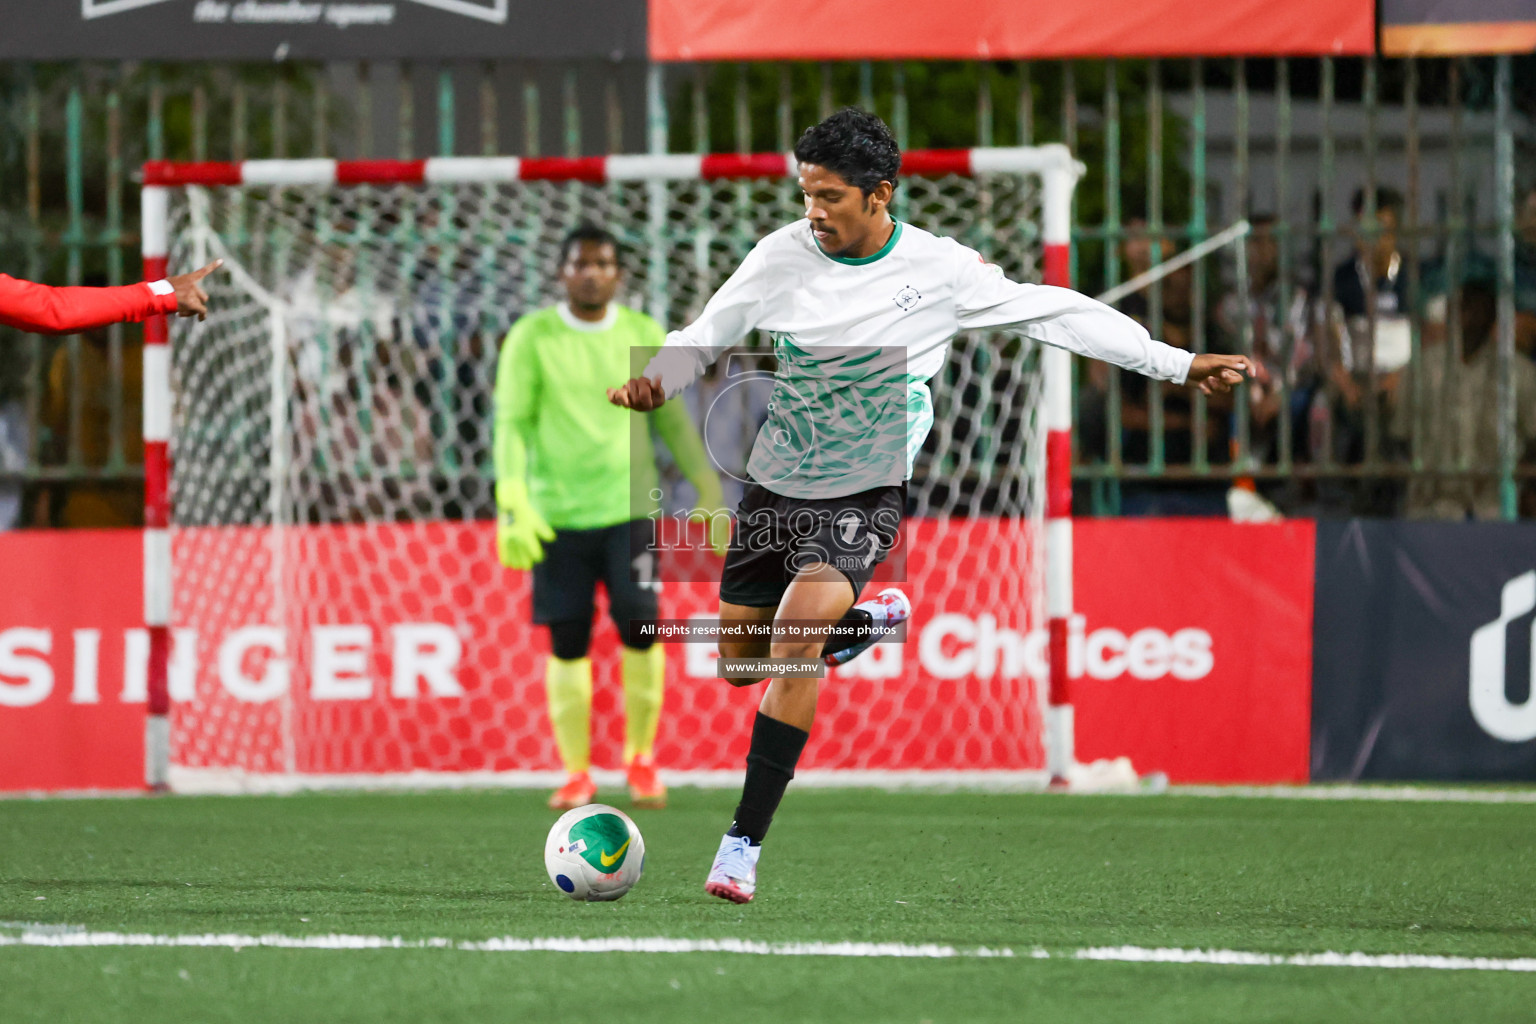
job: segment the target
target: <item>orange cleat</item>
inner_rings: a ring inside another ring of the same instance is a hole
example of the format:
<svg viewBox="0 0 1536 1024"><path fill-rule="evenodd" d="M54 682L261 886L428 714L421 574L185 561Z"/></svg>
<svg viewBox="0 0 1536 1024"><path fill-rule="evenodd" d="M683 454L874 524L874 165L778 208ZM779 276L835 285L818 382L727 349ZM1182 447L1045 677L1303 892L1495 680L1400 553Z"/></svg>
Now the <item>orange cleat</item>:
<svg viewBox="0 0 1536 1024"><path fill-rule="evenodd" d="M587 771L571 773L566 784L552 794L548 802L550 808L556 810L568 810L584 806L591 803L596 793L596 787Z"/></svg>
<svg viewBox="0 0 1536 1024"><path fill-rule="evenodd" d="M656 768L650 756L638 756L630 763L627 774L627 782L632 803L637 808L660 809L666 807L667 789L660 779Z"/></svg>

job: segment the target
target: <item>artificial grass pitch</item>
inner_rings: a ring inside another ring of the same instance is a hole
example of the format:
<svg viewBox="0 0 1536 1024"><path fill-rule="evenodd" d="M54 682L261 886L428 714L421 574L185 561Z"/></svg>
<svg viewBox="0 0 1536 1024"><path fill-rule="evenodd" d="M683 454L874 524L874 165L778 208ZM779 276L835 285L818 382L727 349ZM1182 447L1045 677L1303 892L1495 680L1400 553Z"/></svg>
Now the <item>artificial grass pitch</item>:
<svg viewBox="0 0 1536 1024"><path fill-rule="evenodd" d="M0 1021L353 1021L624 1020L967 1021L1050 1019L1124 1021L1532 1019L1536 974L1377 968L1110 963L1069 959L1079 948L1124 946L1300 953L1327 951L1503 958L1536 958L1536 805L1179 797L1083 797L792 790L763 850L757 901L742 908L705 896L701 885L736 794L674 789L670 810L634 813L647 841L646 877L617 904L574 904L544 876L541 844L556 815L543 807L544 793L514 791L0 802L0 938L37 922L138 935L343 935L453 939L604 937L925 944L1013 951L1011 958L929 960L717 953L589 953L315 949L58 948L0 945Z"/></svg>

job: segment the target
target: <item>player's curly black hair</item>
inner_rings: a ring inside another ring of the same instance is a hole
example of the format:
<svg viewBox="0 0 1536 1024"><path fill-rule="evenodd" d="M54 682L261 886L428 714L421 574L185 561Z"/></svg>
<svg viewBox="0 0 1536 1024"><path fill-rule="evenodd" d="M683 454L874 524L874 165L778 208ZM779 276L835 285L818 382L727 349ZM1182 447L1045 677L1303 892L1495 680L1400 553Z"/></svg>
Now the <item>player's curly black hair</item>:
<svg viewBox="0 0 1536 1024"><path fill-rule="evenodd" d="M816 164L835 173L868 197L881 181L889 181L895 187L901 162L901 154L891 130L878 116L858 108L846 107L806 130L795 145L794 154L798 162Z"/></svg>
<svg viewBox="0 0 1536 1024"><path fill-rule="evenodd" d="M622 257L621 246L616 236L608 230L589 221L585 221L573 228L563 239L560 248L560 264L563 266L569 258L573 248L585 242L612 245L616 256Z"/></svg>

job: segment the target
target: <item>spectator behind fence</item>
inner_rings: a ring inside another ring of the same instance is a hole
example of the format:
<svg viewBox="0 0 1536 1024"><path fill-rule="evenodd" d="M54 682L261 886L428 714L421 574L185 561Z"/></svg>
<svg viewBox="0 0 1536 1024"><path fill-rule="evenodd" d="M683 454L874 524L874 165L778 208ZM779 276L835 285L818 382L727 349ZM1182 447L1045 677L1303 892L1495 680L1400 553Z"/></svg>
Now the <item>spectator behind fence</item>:
<svg viewBox="0 0 1536 1024"><path fill-rule="evenodd" d="M70 344L57 344L49 361L40 419L44 433L43 463L70 466L90 472L142 462L142 345L138 338L126 334L121 345L119 370L114 371L108 329L99 328L81 336L78 363L70 357ZM35 525L66 527L119 527L143 525L143 482L136 479L84 480L43 486L38 492L32 519ZM114 425L111 411L114 390L118 392L121 414L120 422ZM75 437L71 402L80 402L79 437Z"/></svg>
<svg viewBox="0 0 1536 1024"><path fill-rule="evenodd" d="M294 340L294 463L319 483L305 498L312 503L307 514L321 522L387 522L431 517L437 504L431 479L434 455L428 410L410 383L422 378L423 353L403 339L396 306L389 295L360 273L355 250L332 242L317 248L315 258L288 287L289 336Z"/></svg>
<svg viewBox="0 0 1536 1024"><path fill-rule="evenodd" d="M1400 193L1383 186L1376 191L1376 234L1370 238L1365 225L1365 191L1358 189L1352 199L1356 251L1334 269L1334 292L1336 327L1333 373L1341 391L1355 408L1362 402L1363 382L1371 371L1383 378L1405 367L1411 353L1407 281L1397 233L1404 204ZM1370 300L1375 302L1373 331Z"/></svg>
<svg viewBox="0 0 1536 1024"><path fill-rule="evenodd" d="M1217 325L1232 344L1241 344L1245 316L1251 321L1256 372L1250 393L1250 451L1259 463L1273 463L1279 456L1280 416L1288 387L1293 457L1304 459L1308 450L1308 413L1319 378L1313 339L1320 312L1306 284L1292 280L1281 293L1277 217L1267 213L1255 213L1248 218L1253 228L1246 241L1248 292L1246 307L1240 285L1222 298L1217 311Z"/></svg>
<svg viewBox="0 0 1536 1024"><path fill-rule="evenodd" d="M1411 381L1398 390L1390 423L1392 436L1405 444L1412 442L1414 453L1422 458L1424 472L1409 478L1406 514L1412 518L1455 519L1496 519L1500 517L1498 389L1500 378L1497 344L1496 285L1481 275L1468 279L1460 289L1461 352L1459 360L1444 339L1426 344L1419 364L1410 371L1423 374L1422 406L1413 405ZM1517 357L1514 362L1516 454L1524 462L1536 453L1536 364ZM1421 422L1417 431L1413 428L1416 408Z"/></svg>
<svg viewBox="0 0 1536 1024"><path fill-rule="evenodd" d="M1081 400L1079 431L1085 453L1101 458L1106 456L1106 401L1110 378L1116 368L1097 360L1082 360L1086 384ZM1124 264L1121 280L1130 280L1149 270L1152 266L1154 244L1144 217L1132 216L1126 220L1118 252ZM1124 297L1115 303L1116 308L1145 325L1149 325L1149 288L1143 288ZM1163 235L1156 240L1161 264L1174 254L1173 241Z"/></svg>
<svg viewBox="0 0 1536 1024"><path fill-rule="evenodd" d="M1189 466L1200 443L1212 465L1227 463L1233 393L1207 396L1207 413L1201 438L1196 441L1193 393L1181 387L1156 384L1137 374L1105 367L1108 372L1092 372L1080 401L1083 451L1090 456L1107 457L1106 416L1109 373L1119 374L1121 400L1119 421L1123 463L1130 466L1147 465L1153 456L1152 402L1160 400L1163 412L1163 458L1166 466ZM1128 484L1122 490L1122 513L1130 515L1226 515L1225 482L1162 481ZM1161 324L1154 326L1145 290L1127 297L1119 306L1168 345L1193 351L1197 319L1192 265L1169 273L1161 282ZM1214 317L1204 316L1206 352L1231 352L1230 344L1217 328ZM1139 253L1125 252L1130 270L1134 275ZM1173 255L1168 245L1164 256Z"/></svg>
<svg viewBox="0 0 1536 1024"><path fill-rule="evenodd" d="M1197 311L1194 299L1193 265L1171 272L1163 281L1161 331L1155 336L1176 348L1194 350ZM1170 464L1181 465L1191 463L1197 444L1193 439L1193 392L1177 385L1161 387L1164 413L1164 458ZM1150 404L1155 393L1148 387L1149 379L1121 370L1126 459L1144 462L1150 453ZM1208 412L1204 439L1208 458L1214 463L1226 462L1229 420L1234 396L1230 392L1206 397ZM1205 350L1225 353L1231 348L1214 328L1213 317L1203 316L1206 325ZM1150 316L1135 316L1150 330Z"/></svg>
<svg viewBox="0 0 1536 1024"><path fill-rule="evenodd" d="M420 406L431 411L430 425L440 465L462 467L460 479L445 478L444 510L461 509L477 517L490 518L496 513L489 487L481 493L469 483L493 476L491 428L493 390L500 338L504 337L521 304L519 282L508 275L517 268L490 268L471 262L483 258L471 250L458 251L456 262L446 257L435 230L422 229L424 238L433 240L422 251L406 280L408 299L401 310L402 326L414 345L423 371L411 384ZM435 229L436 213L429 222Z"/></svg>
<svg viewBox="0 0 1536 1024"><path fill-rule="evenodd" d="M1402 196L1392 188L1378 187L1375 193L1375 233L1367 231L1364 189L1357 190L1351 200L1355 252L1335 267L1332 280L1334 293L1321 355L1331 393L1320 393L1314 403L1309 438L1313 459L1329 458L1346 466L1365 462L1369 423L1374 420L1381 438L1393 395L1412 351L1407 285L1397 232L1403 208ZM1319 483L1319 501L1322 512L1361 515L1392 515L1401 489L1390 480L1361 479Z"/></svg>
<svg viewBox="0 0 1536 1024"><path fill-rule="evenodd" d="M1134 215L1125 222L1119 253L1125 265L1122 280L1129 280L1150 270L1153 265L1154 247L1158 250L1158 264L1165 262L1174 254L1173 240L1163 234L1157 237L1155 244L1145 219ZM1150 290L1145 288L1127 296L1115 304L1121 311L1144 322L1150 307ZM1107 371L1108 365L1090 361L1089 366L1102 366Z"/></svg>
<svg viewBox="0 0 1536 1024"><path fill-rule="evenodd" d="M1536 360L1536 184L1525 192L1517 213L1515 267L1516 349Z"/></svg>
<svg viewBox="0 0 1536 1024"><path fill-rule="evenodd" d="M0 530L9 530L21 524L23 517L25 486L20 476L28 466L32 435L28 418L25 394L28 360L11 358L0 362L0 473L17 474L13 479L0 479Z"/></svg>

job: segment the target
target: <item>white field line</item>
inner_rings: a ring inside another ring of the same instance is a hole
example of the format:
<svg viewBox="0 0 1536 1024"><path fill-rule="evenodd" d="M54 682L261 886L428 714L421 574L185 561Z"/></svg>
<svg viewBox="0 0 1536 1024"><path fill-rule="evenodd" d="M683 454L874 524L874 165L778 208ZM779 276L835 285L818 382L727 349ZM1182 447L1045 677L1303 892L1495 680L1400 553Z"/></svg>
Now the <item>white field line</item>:
<svg viewBox="0 0 1536 1024"><path fill-rule="evenodd" d="M1075 959L1143 963L1205 964L1244 966L1283 966L1494 971L1536 973L1536 958L1514 958L1510 959L1412 954L1379 954L1326 952L1305 954L1275 954L1229 950L1209 950L1123 946L1079 949L1070 955Z"/></svg>
<svg viewBox="0 0 1536 1024"><path fill-rule="evenodd" d="M415 950L438 949L471 952L525 953L530 952L675 954L716 953L767 956L815 956L861 958L1032 958L1140 963L1412 969L1536 973L1536 958L1492 958L1416 954L1316 953L1280 954L1243 951L1137 947L1095 947L1053 952L1039 947L1018 954L1010 948L962 947L933 944L850 942L769 943L734 939L516 937L464 940L333 934L312 936L215 934L170 935L88 931L78 927L0 922L0 947L102 948L142 947L209 948L237 950L261 948L319 950Z"/></svg>
<svg viewBox="0 0 1536 1024"><path fill-rule="evenodd" d="M592 938L561 937L547 938L500 937L481 940L455 940L443 938L409 939L398 937L335 934L314 936L211 934L165 935L74 930L56 927L31 927L10 935L0 932L0 946L81 947L187 947L237 949L258 948L328 950L441 949L474 952L649 953L657 954L718 953L776 956L820 956L880 958L986 958L1015 956L1011 949L965 948L933 944L846 942L770 943L731 939L628 938L624 937Z"/></svg>

